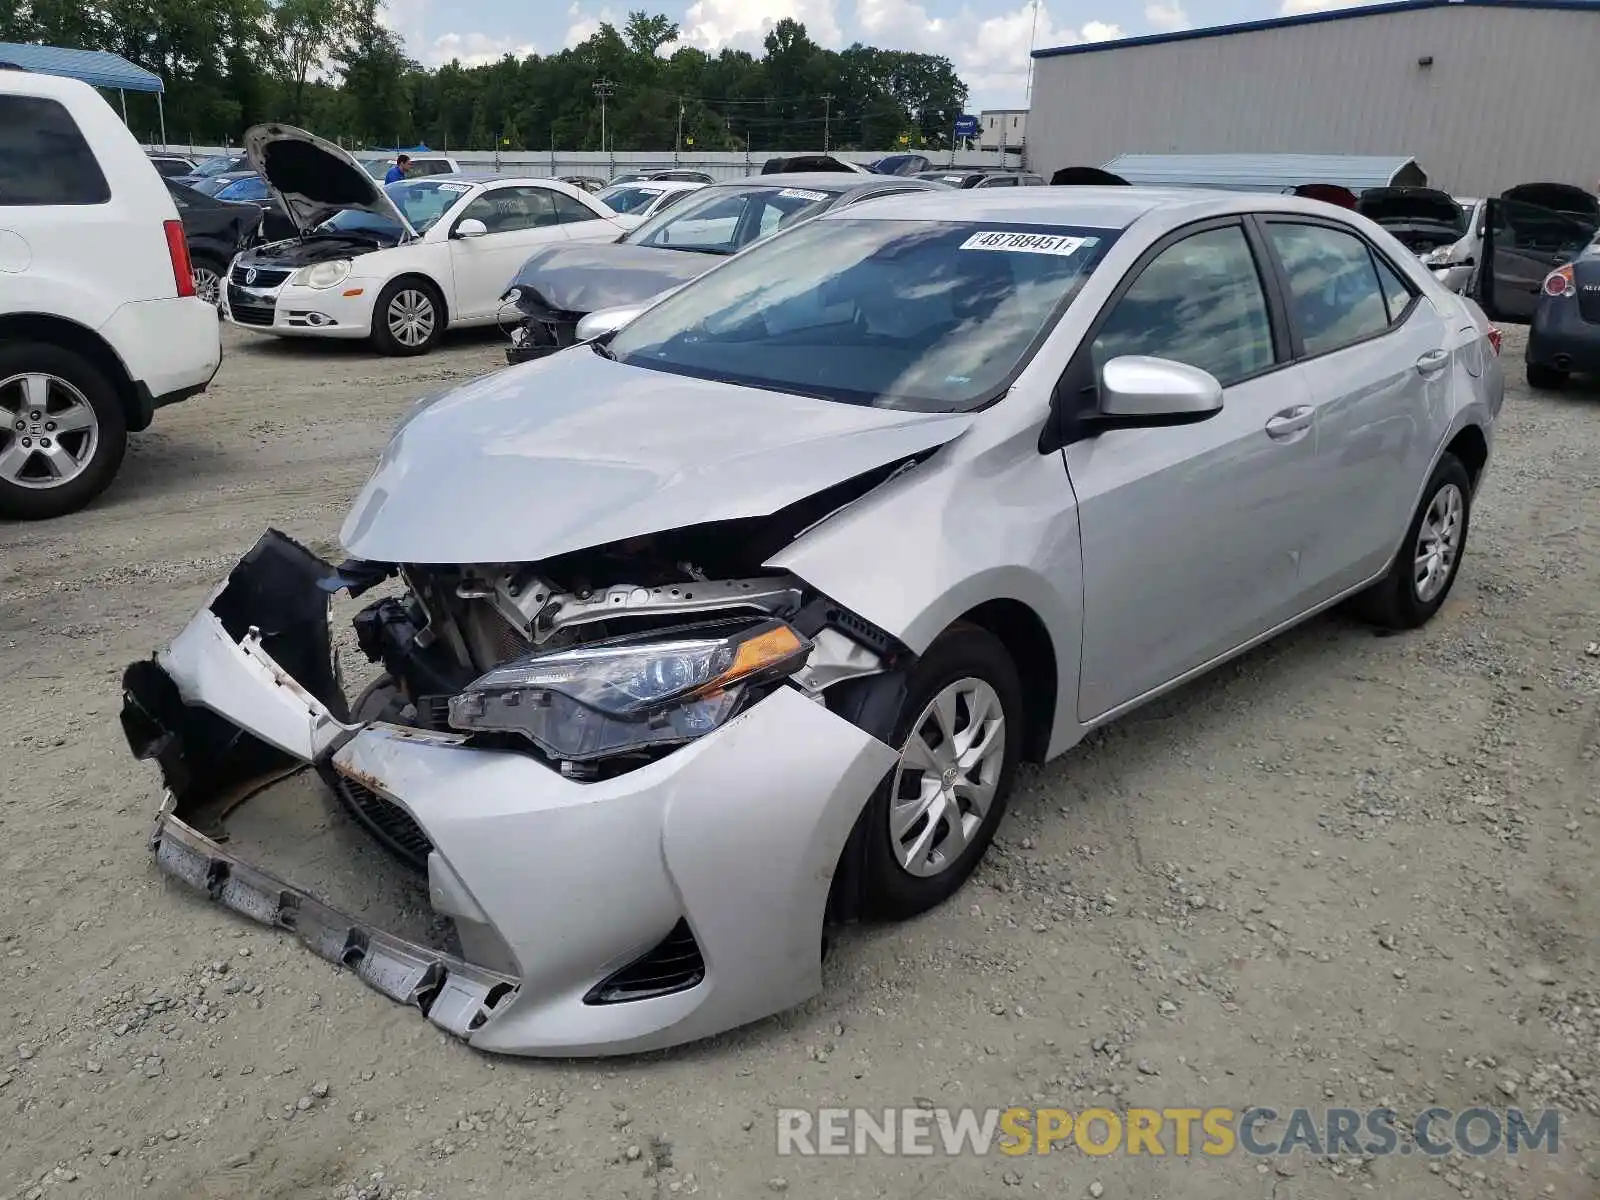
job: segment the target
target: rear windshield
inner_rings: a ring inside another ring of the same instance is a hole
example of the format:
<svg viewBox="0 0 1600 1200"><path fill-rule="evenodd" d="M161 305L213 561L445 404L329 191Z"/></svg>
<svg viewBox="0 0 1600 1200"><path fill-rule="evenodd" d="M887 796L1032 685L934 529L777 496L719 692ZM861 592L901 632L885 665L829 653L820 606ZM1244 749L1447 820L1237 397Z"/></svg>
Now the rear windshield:
<svg viewBox="0 0 1600 1200"><path fill-rule="evenodd" d="M1116 240L1117 231L1035 225L833 218L810 222L703 276L647 311L613 337L605 349L619 360L639 367L857 404L928 411L965 411L998 397Z"/></svg>
<svg viewBox="0 0 1600 1200"><path fill-rule="evenodd" d="M597 197L615 212L626 214L647 208L665 189L624 185L605 189Z"/></svg>
<svg viewBox="0 0 1600 1200"><path fill-rule="evenodd" d="M728 255L827 208L837 199L836 193L803 188L774 186L767 188L707 189L694 194L694 200L678 204L642 225L624 238L627 243L655 248L724 255Z"/></svg>

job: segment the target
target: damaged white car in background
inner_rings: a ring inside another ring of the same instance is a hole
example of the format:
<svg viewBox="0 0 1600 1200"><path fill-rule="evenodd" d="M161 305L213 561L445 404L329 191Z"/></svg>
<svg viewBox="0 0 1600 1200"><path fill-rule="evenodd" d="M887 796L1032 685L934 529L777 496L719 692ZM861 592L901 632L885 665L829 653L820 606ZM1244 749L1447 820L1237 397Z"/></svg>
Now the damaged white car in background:
<svg viewBox="0 0 1600 1200"><path fill-rule="evenodd" d="M1401 244L1364 219L1294 198L1080 188L897 196L821 217L721 265L606 336L425 400L406 418L343 525L338 566L269 531L173 643L125 672L122 723L135 756L159 762L168 793L152 841L160 868L241 914L282 929L479 1049L533 1055L622 1054L700 1038L789 1008L820 989L825 928L859 916L909 917L947 898L978 864L1001 818L1016 763L1060 755L1094 727L1348 595L1383 625L1414 628L1432 617L1454 581L1503 389L1493 330L1471 302L1448 294ZM359 697L347 699L330 626L330 597L374 595L355 618L355 639L378 675Z"/></svg>

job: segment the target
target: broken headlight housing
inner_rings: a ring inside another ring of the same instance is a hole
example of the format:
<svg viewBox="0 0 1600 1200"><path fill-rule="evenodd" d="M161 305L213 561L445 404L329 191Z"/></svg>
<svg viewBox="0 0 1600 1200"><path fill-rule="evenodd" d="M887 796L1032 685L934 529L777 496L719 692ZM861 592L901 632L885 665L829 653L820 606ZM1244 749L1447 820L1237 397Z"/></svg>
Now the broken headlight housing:
<svg viewBox="0 0 1600 1200"><path fill-rule="evenodd" d="M716 729L737 713L753 687L786 677L804 665L813 644L783 621L723 621L594 642L577 648L539 652L509 661L486 673L449 701L450 725L466 732L519 734L556 759L577 762L687 742Z"/></svg>

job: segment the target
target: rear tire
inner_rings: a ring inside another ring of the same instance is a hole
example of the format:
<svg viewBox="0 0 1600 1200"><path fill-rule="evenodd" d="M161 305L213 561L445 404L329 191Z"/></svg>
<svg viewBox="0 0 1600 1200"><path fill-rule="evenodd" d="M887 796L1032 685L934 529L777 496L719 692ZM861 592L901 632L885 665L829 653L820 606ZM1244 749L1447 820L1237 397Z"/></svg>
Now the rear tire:
<svg viewBox="0 0 1600 1200"><path fill-rule="evenodd" d="M414 356L428 353L441 339L446 323L446 311L440 291L429 281L416 276L407 276L393 281L383 288L373 308L371 340L376 349L389 356Z"/></svg>
<svg viewBox="0 0 1600 1200"><path fill-rule="evenodd" d="M0 517L25 520L50 519L82 509L107 488L119 469L127 444L126 414L114 387L98 367L81 355L49 343L16 343L0 347Z"/></svg>
<svg viewBox="0 0 1600 1200"><path fill-rule="evenodd" d="M1001 642L981 627L957 624L935 641L914 668L891 744L902 748L902 758L870 799L866 815L864 910L871 916L904 919L932 909L955 892L979 864L1003 816L1022 744L1023 696L1016 668ZM945 720L934 710L943 703Z"/></svg>
<svg viewBox="0 0 1600 1200"><path fill-rule="evenodd" d="M1381 627L1396 630L1416 629L1430 620L1447 599L1459 571L1468 536L1472 498L1471 479L1464 465L1452 454L1446 453L1435 468L1389 572L1376 584L1353 599L1351 607L1359 617Z"/></svg>
<svg viewBox="0 0 1600 1200"><path fill-rule="evenodd" d="M1569 379L1569 373L1544 364L1530 362L1526 362L1526 378L1529 386L1537 390L1560 390L1565 387Z"/></svg>

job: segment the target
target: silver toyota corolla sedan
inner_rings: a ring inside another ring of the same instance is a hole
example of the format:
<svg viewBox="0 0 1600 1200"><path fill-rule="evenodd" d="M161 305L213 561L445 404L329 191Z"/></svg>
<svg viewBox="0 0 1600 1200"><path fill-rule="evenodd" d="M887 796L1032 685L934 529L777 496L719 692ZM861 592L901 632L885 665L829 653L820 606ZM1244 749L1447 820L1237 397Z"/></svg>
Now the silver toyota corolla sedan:
<svg viewBox="0 0 1600 1200"><path fill-rule="evenodd" d="M161 868L243 915L280 927L477 1048L532 1055L614 1054L683 1043L790 1008L819 989L826 930L842 920L912 916L950 897L986 853L1020 762L1051 760L1106 722L1343 599L1389 628L1420 627L1440 608L1458 571L1503 392L1497 334L1471 301L1448 293L1403 245L1360 216L1312 201L1263 194L1078 188L908 195L826 215L736 256L603 337L420 401L404 421L343 525L338 566L269 530L171 645L125 672L123 725L135 755L159 761L167 792L152 844ZM366 596L353 623L371 685L348 700L329 625L330 597Z"/></svg>

